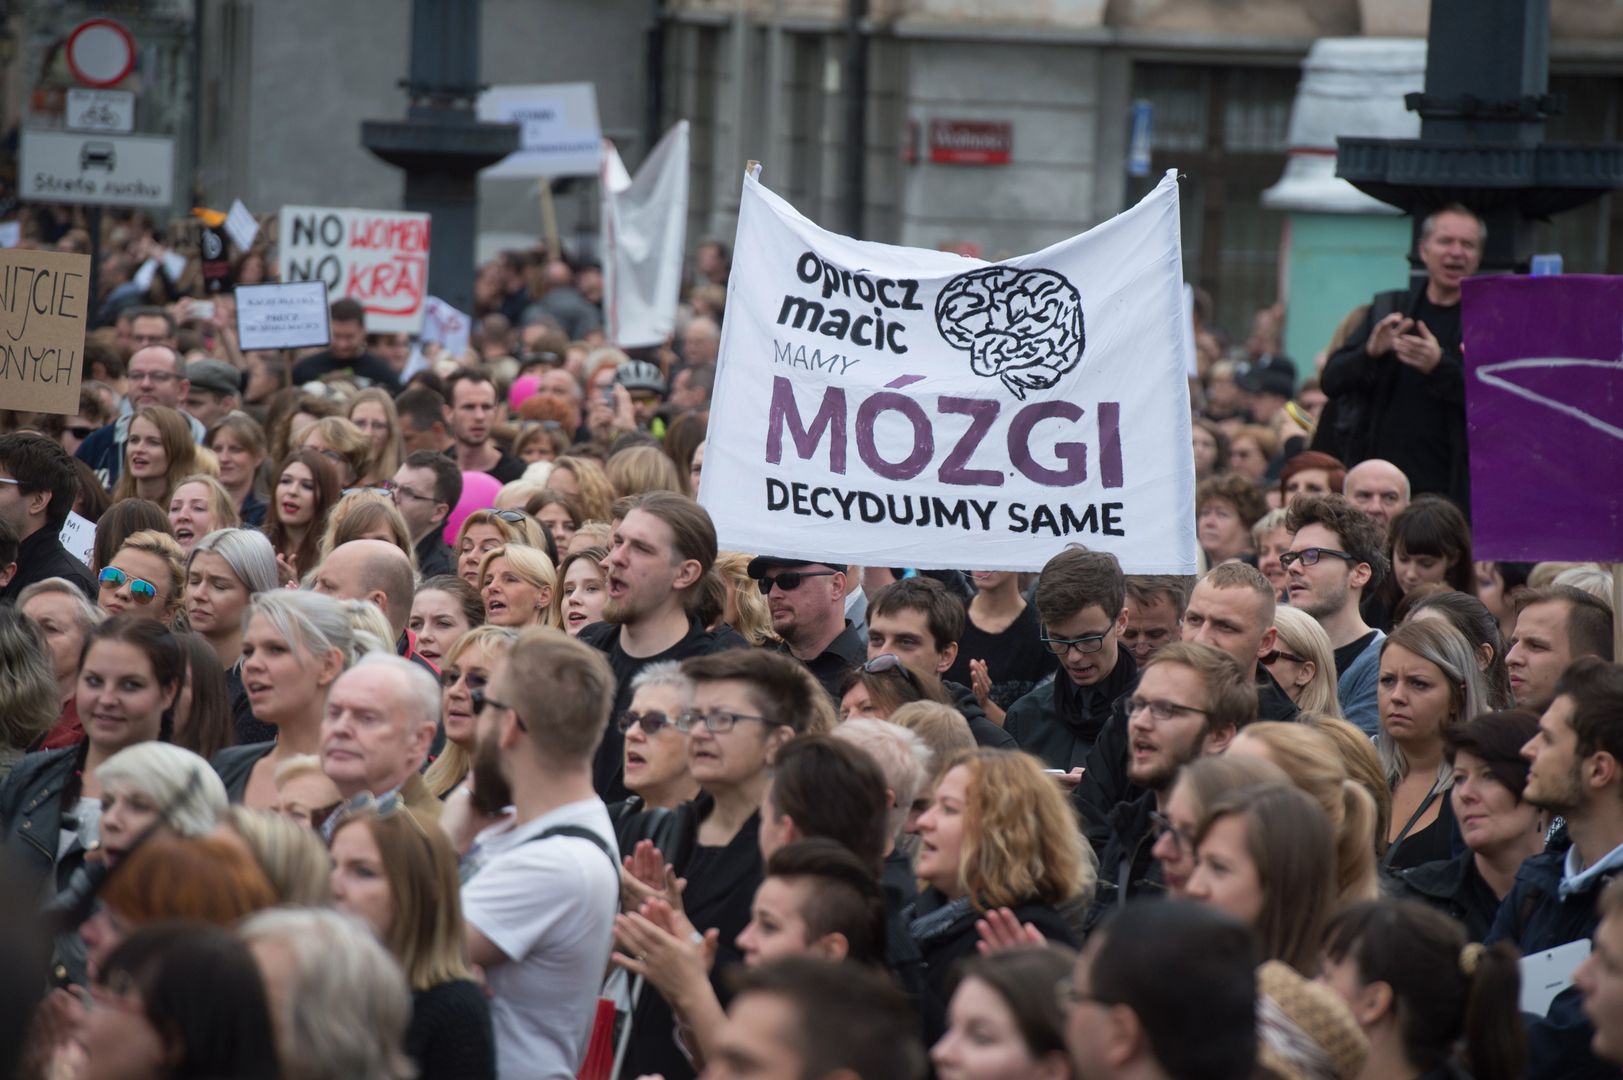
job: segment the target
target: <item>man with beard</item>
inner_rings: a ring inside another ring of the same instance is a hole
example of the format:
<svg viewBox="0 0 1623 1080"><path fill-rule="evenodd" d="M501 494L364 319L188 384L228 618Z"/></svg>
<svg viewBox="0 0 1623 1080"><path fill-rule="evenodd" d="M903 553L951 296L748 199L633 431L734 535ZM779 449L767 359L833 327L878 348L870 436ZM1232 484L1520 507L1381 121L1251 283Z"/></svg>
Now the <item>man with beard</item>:
<svg viewBox="0 0 1623 1080"><path fill-rule="evenodd" d="M1334 652L1338 678L1338 695L1345 718L1373 736L1379 724L1377 686L1381 645L1385 635L1367 624L1359 611L1363 598L1379 585L1387 569L1382 525L1338 494L1301 497L1287 511L1286 529L1292 534L1291 549L1280 556L1287 574L1289 603L1317 620L1329 636Z"/></svg>
<svg viewBox="0 0 1623 1080"><path fill-rule="evenodd" d="M1564 817L1571 844L1565 851L1550 850L1525 860L1485 942L1508 941L1527 957L1591 939L1598 927L1597 900L1605 884L1623 868L1623 668L1591 656L1575 660L1557 683L1554 698L1539 720L1539 730L1521 751L1531 764L1523 797L1528 803ZM1529 1020L1529 1059L1525 1075L1575 1077L1617 1075L1595 1058L1591 1044L1594 1029L1582 1011L1580 994L1570 980L1586 949L1580 946L1545 959L1541 976L1565 982L1544 1016Z"/></svg>
<svg viewBox="0 0 1623 1080"><path fill-rule="evenodd" d="M1224 651L1194 642L1179 642L1157 651L1146 663L1133 695L1123 703L1126 712L1129 750L1127 780L1145 792L1135 799L1117 804L1108 814L1110 834L1099 859L1099 884L1089 922L1096 921L1104 912L1146 892L1158 892L1162 887L1160 867L1150 854L1158 832L1153 823L1181 767L1204 755L1223 753L1239 730L1257 718L1257 690L1253 676Z"/></svg>
<svg viewBox="0 0 1623 1080"><path fill-rule="evenodd" d="M777 649L804 663L831 697L838 701L839 685L852 668L860 666L866 660L866 641L845 616L846 565L758 555L747 564L747 575L760 586L767 599L774 630L782 640Z"/></svg>
<svg viewBox="0 0 1623 1080"><path fill-rule="evenodd" d="M633 677L649 664L684 659L747 644L728 627L711 632L689 613L689 605L712 570L717 556L716 534L709 514L692 499L670 492L651 492L628 500L626 514L612 529L608 556L600 564L606 576L607 596L603 611L604 621L584 627L577 639L605 652L617 686L612 715L619 716L630 705ZM601 743L592 772L598 792L609 802L627 797L623 782L623 735L612 725Z"/></svg>
<svg viewBox="0 0 1623 1080"><path fill-rule="evenodd" d="M497 447L491 437L498 415L498 397L495 385L489 376L473 369L463 368L452 374L446 381L451 431L454 438L458 467L465 472L485 472L505 485L521 478L526 464Z"/></svg>
<svg viewBox="0 0 1623 1080"><path fill-rule="evenodd" d="M609 721L614 678L601 654L556 631L536 628L524 634L498 662L484 690L475 692L476 726L473 778L481 803L510 803L509 819L480 832L466 862L475 867L460 891L469 958L484 970L501 1076L574 1077L582 1063L597 1004L595 992L610 955L614 917L619 904L619 861L607 809L592 788L592 759Z"/></svg>

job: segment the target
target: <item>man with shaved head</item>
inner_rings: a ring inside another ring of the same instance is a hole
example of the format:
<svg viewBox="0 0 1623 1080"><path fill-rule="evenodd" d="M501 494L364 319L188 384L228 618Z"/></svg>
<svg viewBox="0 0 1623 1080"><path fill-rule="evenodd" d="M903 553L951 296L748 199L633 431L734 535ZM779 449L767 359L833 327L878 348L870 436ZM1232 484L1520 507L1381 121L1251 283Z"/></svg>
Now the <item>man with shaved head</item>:
<svg viewBox="0 0 1623 1080"><path fill-rule="evenodd" d="M1409 505L1411 497L1410 482L1402 470L1392 463L1383 459L1371 458L1357 464L1347 472L1343 485L1343 494L1354 506L1379 522L1384 532L1394 517Z"/></svg>
<svg viewBox="0 0 1623 1080"><path fill-rule="evenodd" d="M415 589L414 576L409 558L394 544L376 539L358 539L343 544L333 550L316 570L312 584L313 591L342 600L363 600L374 604L383 612L396 638L395 646L400 655L424 665L432 672L434 667L417 655L407 630Z"/></svg>

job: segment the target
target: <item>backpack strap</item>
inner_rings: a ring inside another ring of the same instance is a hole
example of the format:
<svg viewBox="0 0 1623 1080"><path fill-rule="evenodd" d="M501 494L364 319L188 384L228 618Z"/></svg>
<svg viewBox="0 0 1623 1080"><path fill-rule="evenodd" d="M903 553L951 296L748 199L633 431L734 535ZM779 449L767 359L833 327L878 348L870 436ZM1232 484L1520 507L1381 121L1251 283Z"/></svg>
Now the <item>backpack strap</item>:
<svg viewBox="0 0 1623 1080"><path fill-rule="evenodd" d="M538 841L557 836L567 836L587 840L600 850L609 860L617 878L621 868L619 856L596 832L580 826L572 825L559 825L548 829L530 838L526 843Z"/></svg>

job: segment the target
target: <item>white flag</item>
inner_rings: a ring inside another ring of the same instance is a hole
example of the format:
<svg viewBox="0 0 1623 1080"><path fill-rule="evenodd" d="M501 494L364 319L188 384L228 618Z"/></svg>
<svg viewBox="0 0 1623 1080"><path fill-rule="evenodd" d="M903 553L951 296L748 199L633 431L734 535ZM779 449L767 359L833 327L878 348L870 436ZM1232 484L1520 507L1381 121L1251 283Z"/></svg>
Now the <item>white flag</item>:
<svg viewBox="0 0 1623 1080"><path fill-rule="evenodd" d="M1001 263L855 240L820 229L750 176L744 184L700 496L724 549L857 565L1032 571L1070 543L1115 553L1128 573L1193 573L1197 560L1177 184L1170 172L1141 203L1083 235Z"/></svg>
<svg viewBox="0 0 1623 1080"><path fill-rule="evenodd" d="M631 179L612 144L606 142L602 169L604 306L607 341L622 347L660 345L673 331L680 291L688 198L689 138L687 121L679 121L661 140Z"/></svg>

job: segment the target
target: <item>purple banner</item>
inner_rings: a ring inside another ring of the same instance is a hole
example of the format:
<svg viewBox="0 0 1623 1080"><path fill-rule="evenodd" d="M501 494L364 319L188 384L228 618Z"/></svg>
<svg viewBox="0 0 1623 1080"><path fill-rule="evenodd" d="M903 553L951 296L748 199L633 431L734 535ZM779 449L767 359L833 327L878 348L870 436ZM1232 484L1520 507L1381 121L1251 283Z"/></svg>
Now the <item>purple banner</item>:
<svg viewBox="0 0 1623 1080"><path fill-rule="evenodd" d="M1483 560L1623 562L1623 277L1581 276L1530 277L1497 276L1465 280L1462 310L1475 555Z"/></svg>

